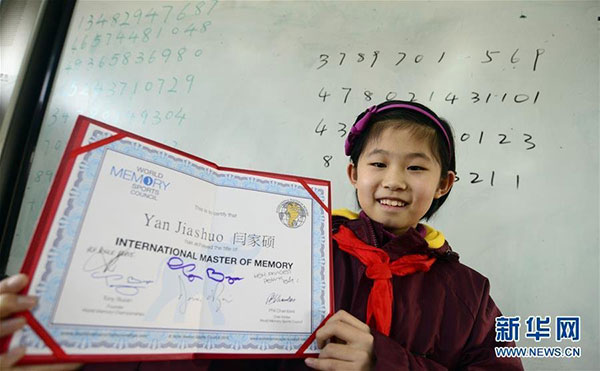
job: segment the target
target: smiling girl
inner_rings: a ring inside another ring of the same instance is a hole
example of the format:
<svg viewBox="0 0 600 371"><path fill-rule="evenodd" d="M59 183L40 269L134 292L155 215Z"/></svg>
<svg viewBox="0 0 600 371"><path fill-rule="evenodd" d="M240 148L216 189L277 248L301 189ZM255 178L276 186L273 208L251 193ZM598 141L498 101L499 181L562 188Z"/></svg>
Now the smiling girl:
<svg viewBox="0 0 600 371"><path fill-rule="evenodd" d="M496 358L494 347L515 345L495 341L495 318L502 315L489 295L489 282L485 277L460 263L441 232L419 222L423 219L429 219L444 203L456 179L454 142L450 125L422 104L400 101L389 101L369 109L358 117L345 143L345 153L351 158L347 170L349 181L354 186L361 213L357 214L344 210L334 212L334 285L336 313L317 333L318 344L322 349L318 359L306 359L307 366L321 370L338 369L417 370L474 369L522 370L521 360L517 358Z"/></svg>

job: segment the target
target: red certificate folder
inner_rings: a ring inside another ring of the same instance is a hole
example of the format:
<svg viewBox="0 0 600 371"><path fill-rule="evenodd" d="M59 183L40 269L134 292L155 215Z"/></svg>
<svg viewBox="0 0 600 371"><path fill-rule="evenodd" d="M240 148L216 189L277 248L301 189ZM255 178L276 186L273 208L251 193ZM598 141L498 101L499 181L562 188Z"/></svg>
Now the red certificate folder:
<svg viewBox="0 0 600 371"><path fill-rule="evenodd" d="M21 294L37 295L41 300L35 309L17 314L26 318L29 328L2 339L3 353L11 346L24 345L29 348L21 363L124 361L211 358L295 358L318 355L314 333L333 313L330 222L330 185L328 181L297 176L222 167L184 152L89 118L79 115L65 150L21 270L33 279ZM287 294L275 293L254 302L266 287L285 288ZM308 246L292 251L287 251L297 238L312 242ZM188 218L162 218L167 211L182 210ZM190 215L206 221L212 227L193 225ZM239 213L232 212L232 199L243 200ZM256 324L247 318L253 309L259 314ZM188 195L200 198L175 206ZM214 299L227 289L230 296ZM252 219L269 220L265 223L253 224ZM215 196L204 201L204 192ZM228 212L218 209L218 204L229 208ZM169 296L177 285L180 293ZM130 211L134 217L122 216ZM237 299L237 305L227 305Z"/></svg>

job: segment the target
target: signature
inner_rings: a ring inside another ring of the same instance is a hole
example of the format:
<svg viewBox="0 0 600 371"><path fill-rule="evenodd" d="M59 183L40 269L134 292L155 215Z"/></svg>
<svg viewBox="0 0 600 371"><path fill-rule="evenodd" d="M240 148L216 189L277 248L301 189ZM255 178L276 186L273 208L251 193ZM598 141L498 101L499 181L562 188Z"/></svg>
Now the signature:
<svg viewBox="0 0 600 371"><path fill-rule="evenodd" d="M187 278L189 282L193 282L196 278L201 280L204 279L200 276L193 274L192 271L195 271L196 265L192 263L188 264L184 264L183 260L178 257L172 257L168 260L167 264L171 270L175 270L180 269L183 275Z"/></svg>
<svg viewBox="0 0 600 371"><path fill-rule="evenodd" d="M146 288L148 284L154 282L150 280L143 280L130 276L125 277L122 273L114 273L116 268L116 264L120 257L127 255L125 251L120 251L113 257L107 260L107 255L110 255L110 251L102 248L89 257L84 264L83 271L90 272L90 276L95 279L104 280L106 286L114 289L119 294L126 296L136 296L142 288Z"/></svg>
<svg viewBox="0 0 600 371"><path fill-rule="evenodd" d="M225 288L223 284L223 283L220 282L216 284L214 288L210 294L206 296L206 298L209 302L213 302L215 305L215 312L219 312L223 304L223 302L227 303L231 303L233 301L232 300L225 298L222 297L223 292Z"/></svg>
<svg viewBox="0 0 600 371"><path fill-rule="evenodd" d="M222 297L225 288L223 282L219 282L215 284L214 288L206 297L207 301L215 304L215 312L219 312L224 302L225 303L231 303L233 300ZM188 303L194 301L198 302L203 300L198 297L188 297L187 291L185 286L185 282L178 276L179 290L179 295L178 297L179 303L177 307L180 314L185 314L187 309Z"/></svg>
<svg viewBox="0 0 600 371"><path fill-rule="evenodd" d="M189 282L193 282L196 279L203 279L202 277L193 273L196 268L196 264L190 263L186 265L181 258L177 257L171 257L167 263L168 267L172 270L181 270L182 274L187 278ZM231 285L238 281L244 279L240 277L227 276L223 273L218 271L210 267L206 269L206 274L207 278L219 283L227 280L227 283Z"/></svg>
<svg viewBox="0 0 600 371"><path fill-rule="evenodd" d="M101 247L98 252L91 255L86 261L83 269L85 272L89 272L101 270L103 272L113 272L115 268L116 263L120 257L126 255L125 251L120 251L113 257L107 261L107 255L111 255L109 250L105 250Z"/></svg>
<svg viewBox="0 0 600 371"><path fill-rule="evenodd" d="M265 303L266 305L270 305L272 304L286 302L291 303L296 301L295 297L290 296L284 297L283 298L281 294L275 293L273 292L267 296Z"/></svg>
<svg viewBox="0 0 600 371"><path fill-rule="evenodd" d="M178 310L181 314L185 314L187 307L188 303L194 301L201 301L201 298L195 297L188 297L187 291L185 285L185 284L182 279L178 275L179 293L178 299L179 301L179 305L177 306Z"/></svg>

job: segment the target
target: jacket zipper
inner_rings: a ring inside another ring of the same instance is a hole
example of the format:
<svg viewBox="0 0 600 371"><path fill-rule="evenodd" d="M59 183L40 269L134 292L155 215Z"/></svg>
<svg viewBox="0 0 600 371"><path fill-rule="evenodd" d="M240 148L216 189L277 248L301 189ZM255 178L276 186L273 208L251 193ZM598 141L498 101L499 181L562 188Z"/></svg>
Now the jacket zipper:
<svg viewBox="0 0 600 371"><path fill-rule="evenodd" d="M374 247L379 248L378 245L378 243L375 234L373 225L371 220L368 220L368 223L371 234L372 240L374 244Z"/></svg>

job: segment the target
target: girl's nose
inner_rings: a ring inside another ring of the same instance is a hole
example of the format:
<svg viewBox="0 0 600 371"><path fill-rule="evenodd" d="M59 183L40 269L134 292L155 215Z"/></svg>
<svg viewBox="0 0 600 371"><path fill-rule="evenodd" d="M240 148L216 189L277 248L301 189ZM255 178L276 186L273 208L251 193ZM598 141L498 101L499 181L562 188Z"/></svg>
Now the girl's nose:
<svg viewBox="0 0 600 371"><path fill-rule="evenodd" d="M398 172L388 172L385 177L382 183L383 187L392 191L400 190L404 190L407 188L407 184L403 175Z"/></svg>

